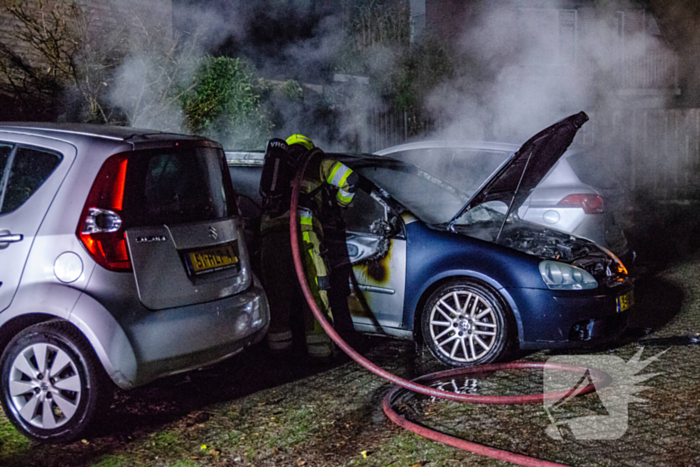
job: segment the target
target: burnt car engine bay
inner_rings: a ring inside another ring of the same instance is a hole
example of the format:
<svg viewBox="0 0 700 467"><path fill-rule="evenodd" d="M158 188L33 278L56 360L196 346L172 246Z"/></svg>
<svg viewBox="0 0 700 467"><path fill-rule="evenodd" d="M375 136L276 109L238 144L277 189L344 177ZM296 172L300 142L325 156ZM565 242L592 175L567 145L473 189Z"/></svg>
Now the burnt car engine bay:
<svg viewBox="0 0 700 467"><path fill-rule="evenodd" d="M610 287L614 287L623 283L627 277L627 272L622 264L617 262L614 258L592 242L588 240L519 220L510 220L504 225L499 237L501 222L492 220L463 225L454 225L454 230L460 234L498 244L547 260L559 261L583 269L593 276L598 282Z"/></svg>

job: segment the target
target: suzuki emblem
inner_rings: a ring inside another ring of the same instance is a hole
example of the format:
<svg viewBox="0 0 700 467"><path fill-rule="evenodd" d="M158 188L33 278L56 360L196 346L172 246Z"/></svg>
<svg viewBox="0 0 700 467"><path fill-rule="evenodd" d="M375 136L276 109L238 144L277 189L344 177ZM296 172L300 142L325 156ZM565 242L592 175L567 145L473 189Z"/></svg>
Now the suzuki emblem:
<svg viewBox="0 0 700 467"><path fill-rule="evenodd" d="M212 240L216 240L218 237L218 233L216 229L212 226L210 226L209 229L209 235Z"/></svg>

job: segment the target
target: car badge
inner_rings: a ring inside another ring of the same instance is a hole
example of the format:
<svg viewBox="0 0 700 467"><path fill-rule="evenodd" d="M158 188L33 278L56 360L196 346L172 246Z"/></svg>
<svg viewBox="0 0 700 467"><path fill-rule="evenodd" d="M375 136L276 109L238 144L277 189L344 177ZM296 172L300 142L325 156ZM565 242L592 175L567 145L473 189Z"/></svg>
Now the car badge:
<svg viewBox="0 0 700 467"><path fill-rule="evenodd" d="M216 240L218 237L218 233L216 229L212 226L210 226L209 229L209 235L212 240Z"/></svg>
<svg viewBox="0 0 700 467"><path fill-rule="evenodd" d="M136 242L139 243L162 242L165 242L167 239L165 235L153 235L151 236L137 236L136 238Z"/></svg>

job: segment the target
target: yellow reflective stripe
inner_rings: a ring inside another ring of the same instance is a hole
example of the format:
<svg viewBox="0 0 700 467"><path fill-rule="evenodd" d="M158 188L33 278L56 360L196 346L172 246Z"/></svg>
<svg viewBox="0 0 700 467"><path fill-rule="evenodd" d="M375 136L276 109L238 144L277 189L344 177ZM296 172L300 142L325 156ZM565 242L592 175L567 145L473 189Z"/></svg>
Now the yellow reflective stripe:
<svg viewBox="0 0 700 467"><path fill-rule="evenodd" d="M345 191L346 190L339 189L337 195L337 201L338 201L342 204L349 205L352 201L354 197L354 193L350 193Z"/></svg>
<svg viewBox="0 0 700 467"><path fill-rule="evenodd" d="M300 144L308 150L315 148L313 142L308 137L299 134L295 134L286 139L286 143L289 145L296 144Z"/></svg>
<svg viewBox="0 0 700 467"><path fill-rule="evenodd" d="M352 170L350 168L339 162L337 162L333 167L330 174L327 179L328 183L339 188L343 186L347 179L350 174L352 174Z"/></svg>
<svg viewBox="0 0 700 467"><path fill-rule="evenodd" d="M333 183L336 175L338 172L343 166L343 164L339 162L336 162L333 166L330 173L327 178L327 183L331 184L332 185L338 186Z"/></svg>
<svg viewBox="0 0 700 467"><path fill-rule="evenodd" d="M306 334L306 342L309 344L324 344L330 343L330 339L328 335L323 330L323 328L319 326L318 331L314 328L313 333Z"/></svg>
<svg viewBox="0 0 700 467"><path fill-rule="evenodd" d="M303 241L309 244L313 245L311 239L310 232L308 231L302 231L302 235ZM313 248L309 248L308 251L311 260L311 264L315 265L315 260L314 255ZM318 280L317 276L314 276L316 286L318 286Z"/></svg>
<svg viewBox="0 0 700 467"><path fill-rule="evenodd" d="M313 216L311 212L311 211L305 209L301 209L299 210L300 220L300 224L303 225L309 225L309 226L313 225Z"/></svg>
<svg viewBox="0 0 700 467"><path fill-rule="evenodd" d="M286 331L278 332L268 332L267 337L268 341L278 342L280 341L291 340L293 337L291 329Z"/></svg>
<svg viewBox="0 0 700 467"><path fill-rule="evenodd" d="M347 179L353 172L352 170L345 166L343 166L347 169L342 177L339 182L338 187L344 187L347 180Z"/></svg>

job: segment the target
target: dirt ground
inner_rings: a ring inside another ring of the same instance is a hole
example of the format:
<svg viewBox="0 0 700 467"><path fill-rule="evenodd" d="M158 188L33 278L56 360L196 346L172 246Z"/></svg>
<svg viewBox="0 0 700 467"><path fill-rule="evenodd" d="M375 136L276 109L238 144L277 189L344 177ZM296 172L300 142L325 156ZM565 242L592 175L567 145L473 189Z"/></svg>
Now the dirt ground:
<svg viewBox="0 0 700 467"><path fill-rule="evenodd" d="M479 466L507 464L433 443L394 426L381 412L381 400L391 386L347 359L322 368L272 359L260 348L252 348L242 354L210 368L171 377L136 390L119 393L98 427L85 439L65 446L40 446L23 439L0 412L0 466L231 466ZM694 223L697 208L674 207L671 213L659 211L637 219L637 228L630 234L640 252L634 314L631 325L636 329L613 347L578 354L615 355L627 361L642 349L642 359L667 351L640 373L657 375L644 382L638 397L644 401L629 403L628 429L619 440L587 441L565 436L563 440L554 440L544 433L551 420L541 404L498 406L470 405L406 396L399 407L405 416L447 433L491 446L569 465L700 465L700 365L700 347L696 342L700 326L700 238L696 239ZM442 368L424 351L416 349L413 343L373 337L366 341L365 355L385 368L409 379ZM473 375L453 382L456 387L506 394L534 392L542 390L542 373L521 371L508 374ZM577 398L567 412L576 416L606 413L595 393ZM523 360L544 361L556 352L539 352L522 356Z"/></svg>

